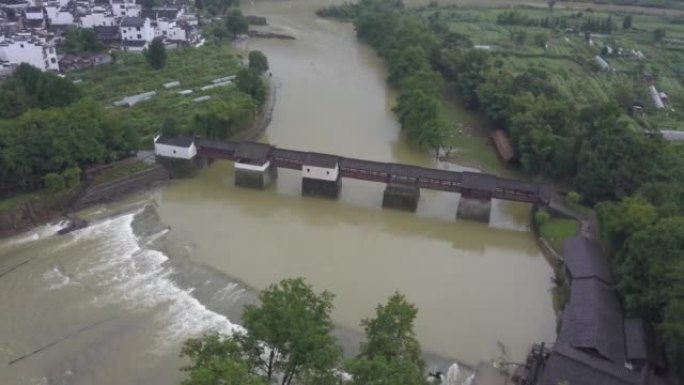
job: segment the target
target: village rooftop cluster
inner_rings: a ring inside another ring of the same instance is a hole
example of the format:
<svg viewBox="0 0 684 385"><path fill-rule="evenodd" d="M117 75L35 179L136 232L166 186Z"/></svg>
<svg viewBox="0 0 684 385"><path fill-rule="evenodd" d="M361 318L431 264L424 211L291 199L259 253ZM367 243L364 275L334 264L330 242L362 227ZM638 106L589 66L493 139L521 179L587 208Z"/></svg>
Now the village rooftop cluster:
<svg viewBox="0 0 684 385"><path fill-rule="evenodd" d="M167 6L144 9L133 0L51 0L46 2L17 0L0 0L0 76L11 74L18 64L27 63L44 71L60 72L70 69L77 60L73 55L59 55L56 50L56 45L63 39L67 28L92 28L102 42L113 48L133 52L142 52L156 38L162 38L166 46L173 47L186 44L196 44L200 39L197 16L188 13L184 6ZM94 65L105 63L111 60L110 56L93 54L88 57L89 64Z"/></svg>

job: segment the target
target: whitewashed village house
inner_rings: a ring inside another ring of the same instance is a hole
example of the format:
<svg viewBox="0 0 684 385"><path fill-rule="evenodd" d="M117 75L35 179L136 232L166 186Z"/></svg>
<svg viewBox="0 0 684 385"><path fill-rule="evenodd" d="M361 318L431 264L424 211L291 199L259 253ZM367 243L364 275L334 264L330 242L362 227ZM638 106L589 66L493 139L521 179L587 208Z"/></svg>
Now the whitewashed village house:
<svg viewBox="0 0 684 385"><path fill-rule="evenodd" d="M139 52L148 47L150 43L155 37L155 31L151 24L151 20L147 18L143 19L138 17L125 17L121 22L120 26L122 42L122 46L125 51Z"/></svg>
<svg viewBox="0 0 684 385"><path fill-rule="evenodd" d="M7 38L0 42L0 60L13 64L27 63L44 71L59 71L58 59L54 45L45 40L42 40L29 33L18 33L11 38Z"/></svg>

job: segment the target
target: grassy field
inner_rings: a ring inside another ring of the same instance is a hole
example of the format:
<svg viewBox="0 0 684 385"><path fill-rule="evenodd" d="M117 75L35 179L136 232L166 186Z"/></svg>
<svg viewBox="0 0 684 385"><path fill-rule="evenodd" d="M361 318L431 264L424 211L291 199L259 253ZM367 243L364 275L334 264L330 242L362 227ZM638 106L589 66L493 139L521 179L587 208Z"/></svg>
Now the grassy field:
<svg viewBox="0 0 684 385"><path fill-rule="evenodd" d="M222 45L208 45L198 48L185 48L169 51L166 67L158 71L151 68L141 54L117 53L116 63L102 66L84 71L68 73L69 78L75 80L86 96L102 102L106 106L115 109L122 120L140 132L143 145L150 145L152 134L158 130L165 118L173 118L181 128L191 127L194 114L201 107L202 103L193 102L194 98L208 95L214 98L234 98L239 90L233 85L201 91L201 87L211 84L211 80L236 74L241 65L241 60L233 51L229 44ZM150 100L139 103L132 107L113 107L114 102L124 97L150 91L156 91L156 95ZM163 84L178 80L181 85L167 90ZM189 89L194 91L189 95L179 95L178 91Z"/></svg>
<svg viewBox="0 0 684 385"><path fill-rule="evenodd" d="M563 244L567 239L577 235L579 228L578 222L572 219L552 218L540 228L540 235L547 240L552 247L559 253L563 253Z"/></svg>
<svg viewBox="0 0 684 385"><path fill-rule="evenodd" d="M497 17L508 9L458 6L435 8L426 7L422 11L426 16L437 11L441 20L446 20L451 30L468 36L475 45L490 46L506 68L515 73L532 66L544 69L551 75L553 84L567 97L576 102L578 107L616 99L620 92L620 86L629 82L639 82L640 101L645 107L646 116L633 118L626 114L624 119L635 127L667 129L678 129L684 117L684 70L681 66L684 61L684 18L673 14L659 15L633 14L633 28L622 30L622 22L627 13L623 11L597 11L556 9L552 12L547 8L522 6L515 9L531 19L551 18L574 15L578 17L612 18L614 28L611 34L592 34L591 44L587 44L583 33L537 27L497 25ZM641 79L642 73L655 74L654 86L669 96L668 108L659 110L655 108L648 92L649 83ZM594 56L601 54L603 47L610 47L616 53L603 56L612 68L600 71L594 63ZM522 45L515 44L511 36L518 31L525 31L528 37ZM661 28L666 30L666 38L660 42L654 42L653 31ZM538 34L547 37L547 43L544 47L534 39ZM639 59L633 52L642 52L645 58Z"/></svg>

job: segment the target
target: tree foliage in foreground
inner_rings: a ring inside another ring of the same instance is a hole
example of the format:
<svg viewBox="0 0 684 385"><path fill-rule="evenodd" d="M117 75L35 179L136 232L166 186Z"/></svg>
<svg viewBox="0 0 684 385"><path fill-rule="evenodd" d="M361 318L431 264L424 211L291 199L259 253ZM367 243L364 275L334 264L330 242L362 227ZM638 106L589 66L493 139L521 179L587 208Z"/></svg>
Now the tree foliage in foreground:
<svg viewBox="0 0 684 385"><path fill-rule="evenodd" d="M249 69L258 73L258 74L262 74L269 70L268 58L260 51L250 51L248 55L249 65Z"/></svg>
<svg viewBox="0 0 684 385"><path fill-rule="evenodd" d="M352 385L425 385L420 347L413 330L413 323L417 315L417 308L406 301L405 297L397 293L392 296L385 305L377 305L375 317L361 321L367 338L361 343L359 355L344 364L341 359L341 350L332 334L333 325L330 317L333 295L325 291L317 294L303 279L285 279L260 293L259 304L248 306L243 316L244 331L228 336L212 333L186 341L180 355L189 358L190 364L180 369L188 373L188 378L181 383L187 385L227 384L232 385L296 384L313 385L341 385L343 381L342 370L348 371Z"/></svg>

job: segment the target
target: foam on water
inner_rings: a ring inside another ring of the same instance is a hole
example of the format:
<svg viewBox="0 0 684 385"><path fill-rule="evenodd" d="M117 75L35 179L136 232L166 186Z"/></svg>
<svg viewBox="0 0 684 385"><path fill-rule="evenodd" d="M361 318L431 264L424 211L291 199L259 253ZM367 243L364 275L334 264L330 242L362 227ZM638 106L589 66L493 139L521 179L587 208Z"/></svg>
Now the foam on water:
<svg viewBox="0 0 684 385"><path fill-rule="evenodd" d="M62 228L67 225L67 221L59 221L37 227L27 233L16 236L1 244L0 245L2 247L17 247L32 242L54 235Z"/></svg>
<svg viewBox="0 0 684 385"><path fill-rule="evenodd" d="M43 274L43 278L49 283L48 290L56 290L71 284L78 284L78 282L72 281L70 277L65 274L58 266L54 266L53 269L48 271Z"/></svg>
<svg viewBox="0 0 684 385"><path fill-rule="evenodd" d="M196 335L208 330L215 330L222 333L230 334L237 330L242 330L240 326L232 323L224 316L211 311L191 295L191 291L179 288L170 277L173 271L166 263L168 257L161 252L140 247L131 225L139 211L108 219L82 230L79 235L80 245L90 247L86 252L88 258L79 264L74 275L77 279L85 281L99 289L99 294L90 302L96 306L105 306L109 304L122 305L132 310L148 309L159 310L158 322L161 326L157 335L158 349L162 350L191 336Z"/></svg>
<svg viewBox="0 0 684 385"><path fill-rule="evenodd" d="M445 385L459 385L459 379L460 369L459 364L455 363L451 365L447 371L446 377L444 381Z"/></svg>

